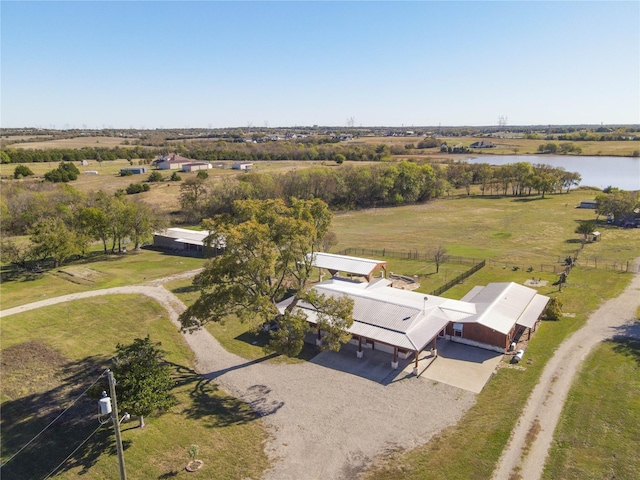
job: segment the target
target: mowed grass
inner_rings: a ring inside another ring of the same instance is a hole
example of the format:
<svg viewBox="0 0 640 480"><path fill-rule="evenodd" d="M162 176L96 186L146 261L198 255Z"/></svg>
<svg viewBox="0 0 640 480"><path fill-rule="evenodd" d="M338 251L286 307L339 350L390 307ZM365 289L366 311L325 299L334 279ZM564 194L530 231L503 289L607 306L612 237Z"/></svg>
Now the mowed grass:
<svg viewBox="0 0 640 480"><path fill-rule="evenodd" d="M2 282L0 286L0 296L3 310L9 308L57 296L89 290L93 290L140 283L168 276L185 271L200 268L204 263L204 259L185 256L171 255L161 252L143 249L138 252L130 252L120 255L103 254L95 249L101 250L101 246L96 246L89 258L63 265L60 268L37 274L20 271L9 265L2 265Z"/></svg>
<svg viewBox="0 0 640 480"><path fill-rule="evenodd" d="M259 478L269 463L262 449L266 435L262 424L247 405L219 391L214 384L201 378L193 369L193 355L161 306L145 297L133 295L115 295L62 304L3 318L2 335L3 368L2 373L2 458L5 462L78 397L108 367L118 342L125 344L149 334L152 340L161 342L177 381L173 390L177 403L167 414L147 418L147 426L141 431L135 421L122 424L128 478L152 479L190 476L184 469L189 460L187 449L192 444L198 444L204 465L198 476L213 479L236 479ZM91 436L99 425L96 415L96 399L84 395L55 425L1 469L3 479L43 478L61 464L56 478L112 479L118 477L118 464L114 449L113 428L110 421ZM70 454L69 460L61 463Z"/></svg>
<svg viewBox="0 0 640 480"><path fill-rule="evenodd" d="M539 292L546 295L559 295L565 306L563 311L574 313L574 317L566 317L557 322L549 321L543 322L529 343L523 370L501 367L478 396L475 404L456 426L448 428L425 445L406 453L395 454L381 460L363 476L369 480L403 479L484 480L490 478L530 393L538 381L546 362L564 339L583 325L589 315L603 300L617 296L631 279L630 273L608 272L575 268L570 277L570 284L560 293L554 292L554 287L539 288ZM449 298L460 298L474 284L485 284L491 281L505 281L516 280L508 270L485 268L470 278L467 283L445 293Z"/></svg>
<svg viewBox="0 0 640 480"><path fill-rule="evenodd" d="M577 480L610 478L633 479L640 478L640 455L638 451L638 427L640 423L640 341L629 338L621 338L600 344L587 358L570 391L555 433L555 438L543 475L544 480L573 479Z"/></svg>
<svg viewBox="0 0 640 480"><path fill-rule="evenodd" d="M594 198L597 191L580 190L565 194L548 195L544 200L539 196L517 198L509 197L499 198L474 196L447 200L442 199L419 205L376 209L338 214L334 216L332 229L337 233L339 243L331 251L336 252L349 247L393 250L402 252L417 251L422 254L439 245L446 247L448 254L503 262L508 265L531 266L538 271L541 264L553 264L580 248L580 236L574 232L579 220L592 220L597 217L593 210L574 208L581 200ZM602 233L602 241L586 245L580 256L604 258L623 262L640 256L640 229L622 229L601 224L597 227Z"/></svg>

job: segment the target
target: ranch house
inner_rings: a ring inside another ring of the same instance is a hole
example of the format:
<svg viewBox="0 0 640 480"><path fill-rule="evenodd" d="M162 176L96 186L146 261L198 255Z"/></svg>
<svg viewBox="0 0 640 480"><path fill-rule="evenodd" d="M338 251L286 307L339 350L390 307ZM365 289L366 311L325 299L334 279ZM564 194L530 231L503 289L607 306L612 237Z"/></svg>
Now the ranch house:
<svg viewBox="0 0 640 480"><path fill-rule="evenodd" d="M317 254L313 264L335 272L357 270L353 272L368 279L364 282L334 276L311 287L318 293L327 296L347 296L354 301L353 315L354 321L349 331L352 335L350 343L358 346L357 355L361 359L367 348L390 353L392 369L398 368L398 359L415 358L414 372L418 370L418 359L421 352L428 348L437 356L437 338L444 339L504 353L512 342L528 329L529 333L535 330L549 298L538 294L535 290L512 282L491 284L473 288L462 300L454 300L391 287L391 280L382 277L372 278L373 269L381 268L385 262L342 256L332 256L328 254ZM295 307L304 313L312 327L317 326L318 315L312 305L300 301ZM277 304L281 314L291 304L292 298L288 298ZM322 332L316 328L315 343L322 343ZM326 266L329 260L335 262L330 269Z"/></svg>

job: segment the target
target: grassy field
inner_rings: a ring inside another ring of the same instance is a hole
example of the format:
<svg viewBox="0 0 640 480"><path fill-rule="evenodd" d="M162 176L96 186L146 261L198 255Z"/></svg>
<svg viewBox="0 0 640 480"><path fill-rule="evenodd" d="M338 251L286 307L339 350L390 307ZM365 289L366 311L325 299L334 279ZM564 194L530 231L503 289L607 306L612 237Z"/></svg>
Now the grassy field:
<svg viewBox="0 0 640 480"><path fill-rule="evenodd" d="M555 440L543 475L544 479L553 480L558 479L575 480L612 478L631 479L640 478L640 456L638 452L638 427L640 423L640 341L626 338L603 343L590 354L570 391L555 434Z"/></svg>
<svg viewBox="0 0 640 480"><path fill-rule="evenodd" d="M3 309L75 292L100 289L139 283L165 277L179 272L200 268L204 263L204 259L185 256L178 256L150 250L143 250L120 255L103 254L96 251L86 259L71 263L45 273L30 273L19 270L9 265L3 265L0 269L2 280L0 284L0 295Z"/></svg>
<svg viewBox="0 0 640 480"><path fill-rule="evenodd" d="M484 480L490 478L494 468L532 389L536 384L547 361L564 338L581 327L591 311L595 310L602 300L618 295L630 279L630 274L589 270L573 269L570 285L560 293L554 293L553 287L539 289L540 294L559 295L564 304L564 311L575 315L556 322L543 322L528 345L527 362L521 365L522 369L509 368L506 364L497 372L479 395L475 404L456 426L449 428L425 445L409 452L391 455L369 470L364 477L369 480L403 479ZM472 285L485 284L491 281L508 281L513 279L511 270L485 268L468 279L467 283L447 292L445 296L452 298L459 298L470 289Z"/></svg>
<svg viewBox="0 0 640 480"><path fill-rule="evenodd" d="M507 265L532 266L537 272L541 264L551 265L580 248L580 238L574 231L579 221L595 219L596 215L593 210L573 208L583 199L594 199L596 191L581 190L546 197L502 198L476 196L447 200L435 200L427 204L344 213L335 215L332 228L337 234L339 242L332 251L337 251L350 247L394 250L403 252L416 251L423 253L435 246L444 245L450 255L493 260L503 262ZM580 256L623 261L640 256L640 229L609 228L605 223L597 227L602 233L602 241L586 245Z"/></svg>
<svg viewBox="0 0 640 480"><path fill-rule="evenodd" d="M149 333L153 341L160 341L174 372L176 385L172 391L179 403L161 417L150 417L144 430L137 429L137 422L123 423L123 441L128 478L151 479L190 476L184 469L189 459L187 449L192 443L200 446L199 458L205 462L200 477L220 480L258 478L269 464L262 447L266 436L261 423L245 404L220 392L213 383L202 380L193 370L192 354L160 305L144 297L131 295L118 295L62 304L4 318L2 322L2 458L5 462L75 399L108 367L117 342L128 343ZM60 465L57 478L111 479L118 476L118 465L114 450L113 430L109 423L90 436L99 425L96 416L96 400L84 395L67 413L40 437L2 468L2 479L42 478ZM64 459L89 436L88 442L62 464Z"/></svg>
<svg viewBox="0 0 640 480"><path fill-rule="evenodd" d="M118 146L128 146L122 143L129 139L118 137L106 137L102 136L94 137L87 137L83 136L79 137L65 139L49 140L34 142L12 144L10 147L16 149L20 148L25 149L43 149L68 148L79 149L83 147L91 147L110 148ZM16 139L21 137L11 137L9 138Z"/></svg>
<svg viewBox="0 0 640 480"><path fill-rule="evenodd" d="M581 155L632 156L633 152L640 150L640 141L609 141L605 142L593 141L570 141L540 140L520 138L513 139L505 138L453 137L442 137L438 140L450 146L455 146L459 145L467 147L473 143L482 140L488 140L494 143L497 147L489 149L473 149L473 154L488 155L536 154L540 145L545 145L550 142L560 145L570 143L582 148ZM412 144L416 146L424 138L418 137L360 137L344 143L361 144L383 144L401 146ZM440 155L440 147L420 150L420 155ZM416 150L407 150L407 155L414 155ZM399 157L406 156L400 153Z"/></svg>

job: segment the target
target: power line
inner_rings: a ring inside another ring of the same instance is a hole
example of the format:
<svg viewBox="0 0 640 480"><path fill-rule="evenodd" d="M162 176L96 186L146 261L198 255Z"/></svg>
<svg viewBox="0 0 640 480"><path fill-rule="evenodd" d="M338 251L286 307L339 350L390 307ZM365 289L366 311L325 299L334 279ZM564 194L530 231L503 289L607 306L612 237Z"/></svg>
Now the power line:
<svg viewBox="0 0 640 480"><path fill-rule="evenodd" d="M47 430L75 404L91 387L100 380L100 378L108 371L106 370L95 380L62 412L53 420L37 434L0 466L0 468L3 467L19 454L27 447Z"/></svg>
<svg viewBox="0 0 640 480"><path fill-rule="evenodd" d="M44 477L43 476L43 480L45 480L49 478L73 455L96 433L100 428L103 425L99 425L94 431L69 454L65 459L48 474Z"/></svg>

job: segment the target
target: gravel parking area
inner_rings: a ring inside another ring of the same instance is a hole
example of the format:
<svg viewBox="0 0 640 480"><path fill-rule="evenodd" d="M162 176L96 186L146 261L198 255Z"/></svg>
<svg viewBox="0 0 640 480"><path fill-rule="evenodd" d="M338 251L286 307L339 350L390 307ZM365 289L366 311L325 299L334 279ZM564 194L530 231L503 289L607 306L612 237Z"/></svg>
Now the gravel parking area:
<svg viewBox="0 0 640 480"><path fill-rule="evenodd" d="M470 408L476 398L473 393L407 373L412 369L390 370L390 356L380 352L366 351L364 359L358 360L348 347L342 353L321 353L309 362L292 365L271 364L263 361L249 361L228 353L205 329L186 336L185 340L194 352L198 371L226 391L250 404L261 416L271 435L265 448L273 464L264 476L265 480L352 479L377 456L393 450L412 448L425 443L435 434L458 421L464 412ZM58 297L0 312L0 317L61 302L101 295L139 293L153 298L164 306L176 326L178 314L185 308L179 299L162 287L158 281L151 284L85 292Z"/></svg>

